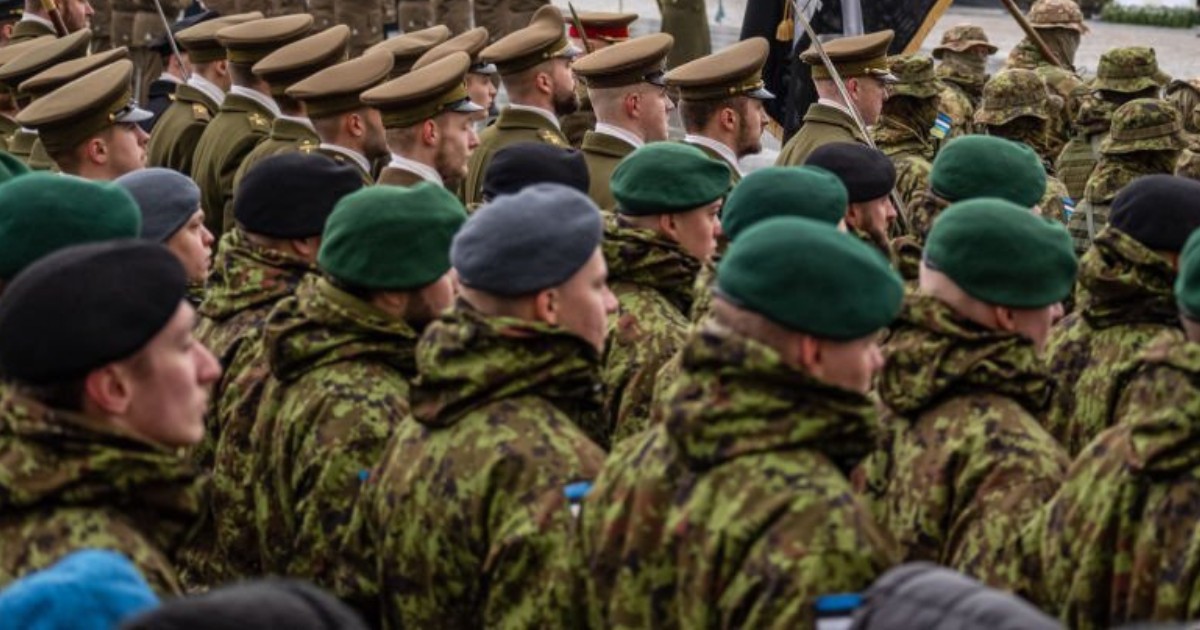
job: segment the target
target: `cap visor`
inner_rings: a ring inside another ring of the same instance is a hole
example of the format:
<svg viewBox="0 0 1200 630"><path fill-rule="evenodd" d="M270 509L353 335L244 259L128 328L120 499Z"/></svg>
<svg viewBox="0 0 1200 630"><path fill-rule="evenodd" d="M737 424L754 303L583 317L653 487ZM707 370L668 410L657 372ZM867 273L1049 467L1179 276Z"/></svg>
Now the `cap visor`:
<svg viewBox="0 0 1200 630"><path fill-rule="evenodd" d="M124 123L136 123L144 121L154 117L153 113L134 105L122 114L115 118L115 122Z"/></svg>
<svg viewBox="0 0 1200 630"><path fill-rule="evenodd" d="M890 72L873 71L870 75L888 84L893 84L900 83L900 79Z"/></svg>
<svg viewBox="0 0 1200 630"><path fill-rule="evenodd" d="M765 88L758 88L744 95L748 97L760 100L772 100L776 98L774 94Z"/></svg>
<svg viewBox="0 0 1200 630"><path fill-rule="evenodd" d="M496 75L498 71L495 65L490 63L488 64L479 64L470 68L468 72L483 75Z"/></svg>
<svg viewBox="0 0 1200 630"><path fill-rule="evenodd" d="M471 113L483 111L483 107L475 103L469 99L462 99L446 107L446 111L450 111L460 113Z"/></svg>

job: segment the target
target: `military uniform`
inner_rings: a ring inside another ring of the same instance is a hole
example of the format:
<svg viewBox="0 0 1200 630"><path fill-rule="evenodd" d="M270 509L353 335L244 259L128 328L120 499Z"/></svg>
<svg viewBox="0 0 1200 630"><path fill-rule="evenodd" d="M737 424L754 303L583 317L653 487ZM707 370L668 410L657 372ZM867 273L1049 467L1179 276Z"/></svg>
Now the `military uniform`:
<svg viewBox="0 0 1200 630"><path fill-rule="evenodd" d="M389 78L397 78L409 72L417 60L425 53L448 40L451 35L450 29L443 25L438 25L432 27L412 32L408 32L396 37L384 40L367 50L364 55L379 51L385 51L394 56L394 64Z"/></svg>
<svg viewBox="0 0 1200 630"><path fill-rule="evenodd" d="M33 77L61 63L79 59L86 56L92 32L84 30L74 33L62 38L48 40L41 44L29 43L23 53L0 67L0 84L8 89L19 109L23 110L31 104L33 95L21 91L19 86ZM19 128L9 139L9 152L28 165L32 162L38 164L40 170L47 170L53 163L46 154L36 134Z"/></svg>
<svg viewBox="0 0 1200 630"><path fill-rule="evenodd" d="M198 140L194 153L192 176L202 190L202 206L206 211L206 227L215 235L221 234L233 225L225 220L232 215L233 179L242 159L259 143L268 137L272 120L281 112L270 96L236 84L226 97L218 113L206 127ZM226 27L218 31L218 38L227 51L230 62L252 64L261 60L273 50L300 39L308 33L312 23L311 15L294 15L255 21Z"/></svg>
<svg viewBox="0 0 1200 630"><path fill-rule="evenodd" d="M468 174L464 184L464 202L468 205L481 203L483 176L494 153L508 145L524 141L539 142L565 147L569 145L553 112L513 103L502 109L494 124L480 134L478 147L472 152L468 167ZM564 35L562 13L550 5L539 10L530 26L513 33L484 49L480 54L481 61L495 63L501 75L518 73L552 58L573 58L578 52Z"/></svg>
<svg viewBox="0 0 1200 630"><path fill-rule="evenodd" d="M1100 149L1102 156L1088 182L1083 202L1077 208L1068 224L1077 253L1081 254L1086 251L1095 235L1108 223L1108 214L1113 200L1123 187L1138 177L1156 173L1174 173L1180 152L1185 148L1178 114L1170 104L1158 99L1137 99L1120 106L1113 115L1110 135L1101 143Z"/></svg>
<svg viewBox="0 0 1200 630"><path fill-rule="evenodd" d="M584 11L577 13L583 32L577 28L572 15L563 15L567 25L568 35L579 48L592 52L600 50L608 46L628 40L630 36L629 25L639 17L634 13L616 13ZM560 125L571 146L577 148L581 147L586 132L594 129L597 121L596 116L585 86L581 81L577 86L577 94L580 104L578 110L559 117Z"/></svg>
<svg viewBox="0 0 1200 630"><path fill-rule="evenodd" d="M100 51L109 47L128 47L130 56L135 66L135 97L140 102L146 102L150 85L162 73L163 65L161 56L155 48L155 41L167 35L167 28L159 14L154 0L111 0L111 22L106 43L102 41ZM176 0L161 3L168 20L182 11L188 3ZM97 16L100 11L97 7Z"/></svg>
<svg viewBox="0 0 1200 630"><path fill-rule="evenodd" d="M1061 67L1045 59L1035 44L1026 37L1011 50L1005 68L1029 69L1036 72L1047 88L1061 100L1061 107L1054 110L1049 117L1049 131L1059 147L1069 136L1074 123L1073 116L1078 110L1078 104L1075 97L1083 83L1073 69L1075 55L1081 36L1089 32L1079 8L1073 0L1041 0L1032 6L1028 14L1028 21L1065 67Z"/></svg>
<svg viewBox="0 0 1200 630"><path fill-rule="evenodd" d="M1174 80L1166 87L1164 98L1175 105L1184 123L1185 131L1190 134L1200 134L1200 119L1192 115L1200 104L1200 77L1188 81Z"/></svg>
<svg viewBox="0 0 1200 630"><path fill-rule="evenodd" d="M6 463L0 487L0 505L5 515L0 534L0 587L30 572L45 568L71 552L91 548L115 549L134 562L151 587L162 597L183 594L172 558L198 514L204 498L199 475L171 450L156 446L79 415L55 410L8 391L0 405L0 455Z"/></svg>
<svg viewBox="0 0 1200 630"><path fill-rule="evenodd" d="M1110 227L1101 231L1082 260L1075 311L1056 324L1047 346L1047 355L1051 371L1065 385L1056 389L1047 421L1047 428L1072 456L1079 454L1089 442L1112 423L1110 406L1119 392L1115 375L1128 367L1153 338L1169 335L1181 341L1176 303L1172 287L1175 273L1168 261L1120 230Z"/></svg>
<svg viewBox="0 0 1200 630"><path fill-rule="evenodd" d="M15 25L9 40L8 45L18 44L45 36L57 36L55 28L50 22L48 18L44 18L30 14L25 14Z"/></svg>
<svg viewBox="0 0 1200 630"><path fill-rule="evenodd" d="M19 126L15 121L15 115L20 111L14 95L10 94L4 102L6 113L0 113L0 150L7 150L8 141L19 131ZM9 43L0 48L0 69L27 52L55 41L54 36L45 36L41 38L28 40L18 44ZM5 83L0 85L0 87L7 88L10 84L14 89L17 84Z"/></svg>
<svg viewBox="0 0 1200 630"><path fill-rule="evenodd" d="M1090 93L1080 97L1080 109L1075 124L1074 134L1064 146L1055 162L1055 172L1059 175L1071 198L1082 200L1086 192L1087 181L1091 176L1100 157L1099 146L1108 132L1112 114L1117 105Z"/></svg>
<svg viewBox="0 0 1200 630"><path fill-rule="evenodd" d="M936 148L930 134L938 112L939 87L934 77L933 64L929 58L918 56L892 58L888 69L899 79L891 88L889 100L885 103L881 117L872 131L877 148L893 160L897 174L895 190L906 208L912 204L917 194L927 189L931 164Z"/></svg>
<svg viewBox="0 0 1200 630"><path fill-rule="evenodd" d="M805 114L800 130L785 144L776 162L780 166L791 166L803 164L812 151L825 144L836 142L870 143L856 124L845 103L821 99L811 105ZM888 30L867 35L842 38L824 45L825 50L843 79L861 76L869 76L888 82L895 78L888 71L886 55L893 38L893 32ZM830 78L815 48L810 48L801 55L801 60L812 66L813 80Z"/></svg>
<svg viewBox="0 0 1200 630"><path fill-rule="evenodd" d="M948 29L944 34L940 45L933 49L932 56L939 61L934 73L942 85L939 94L939 112L950 117L950 127L946 134L947 139L974 132L974 111L982 98L982 90L989 77L986 71L987 60L972 51L978 47L983 49L987 56L994 55L998 49L991 44L982 28L969 24L961 24Z"/></svg>
<svg viewBox="0 0 1200 630"><path fill-rule="evenodd" d="M390 627L425 626L570 626L565 617L577 602L571 598L569 541L574 524L563 487L596 477L604 463L604 452L588 437L587 426L596 426L600 409L597 353L579 338L552 327L514 319L485 317L462 304L428 328L416 350L422 376L410 393L415 418L399 426L373 481L371 504L364 506L380 535L378 554L386 624Z"/></svg>
<svg viewBox="0 0 1200 630"><path fill-rule="evenodd" d="M257 145L242 161L234 178L234 191L248 171L257 163L269 157L295 151L312 151L320 144L320 139L308 118L280 115L273 120L270 133L267 139Z"/></svg>
<svg viewBox="0 0 1200 630"><path fill-rule="evenodd" d="M667 59L667 66L672 69L712 53L712 44L706 7L704 0L657 0L662 17L661 32L673 35L676 43Z"/></svg>

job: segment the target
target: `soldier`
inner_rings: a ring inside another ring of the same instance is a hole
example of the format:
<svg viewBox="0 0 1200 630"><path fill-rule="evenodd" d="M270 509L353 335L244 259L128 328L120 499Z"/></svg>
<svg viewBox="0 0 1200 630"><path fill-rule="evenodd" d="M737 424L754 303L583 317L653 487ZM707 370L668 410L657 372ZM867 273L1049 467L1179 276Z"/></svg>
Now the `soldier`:
<svg viewBox="0 0 1200 630"><path fill-rule="evenodd" d="M9 43L13 44L47 35L57 36L55 27L41 0L25 0L21 18L13 28ZM91 32L91 23L94 11L88 0L62 0L57 3L68 35L83 31Z"/></svg>
<svg viewBox="0 0 1200 630"><path fill-rule="evenodd" d="M470 59L464 51L455 53L363 93L362 102L380 112L387 147L392 159L379 175L378 183L395 186L411 186L425 181L456 190L466 176L468 160L479 143L474 128L474 118L485 110L469 98L464 81L470 66Z"/></svg>
<svg viewBox="0 0 1200 630"><path fill-rule="evenodd" d="M936 152L935 140L931 135L939 113L939 87L934 75L933 61L926 57L917 55L906 57L894 57L889 64L889 71L897 77L897 82L890 86L888 99L884 104L881 116L872 130L873 139L877 147L894 162L896 171L896 191L901 201L907 208L916 196L927 188L931 162Z"/></svg>
<svg viewBox="0 0 1200 630"><path fill-rule="evenodd" d="M663 141L668 137L669 112L675 108L666 90L663 62L672 46L671 36L659 33L624 42L579 58L572 66L577 77L584 82L597 119L595 129L585 133L581 148L588 164L591 187L589 195L599 208L610 211L616 203L609 183L615 170L623 159L647 143Z"/></svg>
<svg viewBox="0 0 1200 630"><path fill-rule="evenodd" d="M0 82L0 150L7 151L9 142L15 134L19 132L20 128L14 118L20 111L14 91L7 89L6 83ZM17 44L11 44L0 47L0 71L9 63L29 51L55 41L50 35L40 38L28 40Z"/></svg>
<svg viewBox="0 0 1200 630"><path fill-rule="evenodd" d="M45 70L65 61L74 60L86 56L91 35L90 31L80 31L66 37L53 40L47 44L30 49L0 68L0 86L4 86L14 99L19 110L23 110L29 106L32 100L28 94L20 94L19 87L21 83ZM37 160L44 171L50 160L38 141L37 135L28 129L19 128L9 139L8 151L27 164L33 159L35 146L39 147Z"/></svg>
<svg viewBox="0 0 1200 630"><path fill-rule="evenodd" d="M1120 392L1120 383L1114 379L1154 338L1174 336L1182 342L1172 289L1180 251L1191 231L1200 225L1200 207L1175 203L1200 189L1200 185L1166 175L1151 175L1134 180L1114 198L1110 224L1099 232L1090 250L1082 257L1077 295L1077 310L1056 325L1049 342L1047 354L1052 371L1067 386L1056 389L1046 427L1073 457L1079 454L1092 439L1111 425L1110 406Z"/></svg>
<svg viewBox="0 0 1200 630"><path fill-rule="evenodd" d="M616 13L585 11L576 13L583 29L581 33L572 15L564 14L570 41L578 49L589 52L597 52L615 44L630 40L629 25L639 17L636 13ZM577 95L580 104L577 111L559 117L560 125L571 146L580 148L585 132L595 129L596 116L585 86L582 82L577 82Z"/></svg>
<svg viewBox="0 0 1200 630"><path fill-rule="evenodd" d="M878 522L897 537L906 561L927 560L961 571L993 587L1028 595L1036 585L1027 583L1013 559L1021 557L1020 528L1055 491L1070 461L1040 423L1054 384L1039 355L1074 281L1077 266L1065 228L1031 214L1027 208L996 198L982 198L953 204L934 224L922 258L918 292L910 297L887 343L887 362L877 383L880 400L885 407L883 437L875 453L855 472L856 487L871 499Z"/></svg>
<svg viewBox="0 0 1200 630"><path fill-rule="evenodd" d="M487 44L487 29L478 26L432 48L420 56L412 66L412 70L418 70L450 55L455 52L463 52L469 55L471 64L463 81L471 101L482 108L483 113L489 111L493 106L497 91L493 81L497 74L495 65L481 61L479 55ZM486 114L481 113L478 118L483 118Z"/></svg>
<svg viewBox="0 0 1200 630"><path fill-rule="evenodd" d="M160 58L161 72L148 86L148 92L144 108L153 113L155 117L142 124L144 130L149 134L159 118L173 100L172 96L178 86L183 84L192 71L186 51L179 48L179 55L174 54L179 47L175 37L178 32L195 25L219 17L215 12L206 10L172 23L170 33L165 33L151 42L150 48Z"/></svg>
<svg viewBox="0 0 1200 630"><path fill-rule="evenodd" d="M730 46L718 52L673 69L665 77L667 84L680 92L680 111L686 134L683 141L697 147L713 158L725 161L732 171L735 184L742 176L739 159L762 151L761 138L769 119L763 105L764 100L773 99L774 95L765 89L761 74L768 52L768 45L763 38L752 38Z"/></svg>
<svg viewBox="0 0 1200 630"><path fill-rule="evenodd" d="M304 103L288 95L287 90L293 85L321 71L345 60L350 31L346 25L336 25L321 32L279 48L252 66L252 72L270 86L271 96L281 113L272 120L270 134L243 158L234 176L234 191L251 167L268 157L294 151L315 149L320 142L320 138L306 113ZM231 218L227 217L222 221L228 223Z"/></svg>
<svg viewBox="0 0 1200 630"><path fill-rule="evenodd" d="M20 19L23 12L24 3L23 0L4 0L0 5L0 47L7 46L11 39L15 25Z"/></svg>
<svg viewBox="0 0 1200 630"><path fill-rule="evenodd" d="M872 522L867 506L853 494L847 474L869 450L875 414L869 395L873 375L883 363L876 340L900 308L903 289L899 278L870 247L828 225L792 216L761 220L734 239L719 268L713 314L688 338L682 354L682 373L661 404L665 422L615 450L582 507L582 542L587 562L591 623L597 627L814 627L817 595L862 590L897 560L892 539Z"/></svg>
<svg viewBox="0 0 1200 630"><path fill-rule="evenodd" d="M394 63L389 78L396 78L402 76L411 70L416 61L424 54L435 47L447 41L450 37L450 31L445 25L438 25L422 30L408 33L383 41L369 49L364 55L379 51L385 51L393 55Z"/></svg>
<svg viewBox="0 0 1200 630"><path fill-rule="evenodd" d="M1112 48L1101 55L1096 78L1085 93L1079 97L1080 105L1075 121L1074 134L1061 151L1056 161L1056 168L1071 198L1082 200L1086 192L1086 185L1099 159L1098 148L1110 128L1112 111L1125 103L1138 98L1158 98L1161 86L1162 76L1158 68L1154 49L1145 47Z"/></svg>
<svg viewBox="0 0 1200 630"><path fill-rule="evenodd" d="M211 511L204 527L180 559L193 586L217 584L240 577L260 575L251 491L254 481L248 470L249 441L266 369L252 350L270 310L282 299L294 294L305 275L313 273L325 221L339 199L361 187L361 179L354 169L318 156L295 153L267 158L241 182L235 204L235 225L221 239L204 301L200 306L196 335L211 349L227 370L213 388L214 404L206 417L207 435L191 456L202 468L213 472L213 493L207 508Z"/></svg>
<svg viewBox="0 0 1200 630"><path fill-rule="evenodd" d="M510 100L509 105L502 109L495 123L480 133L480 146L472 153L464 186L464 200L469 205L480 202L483 175L493 154L507 145L522 141L537 141L564 147L568 144L559 127L558 116L575 111L578 106L574 79L569 63L581 52L570 44L564 33L562 13L556 8L548 5L539 10L528 27L514 32L484 49L479 56L484 62L495 63Z"/></svg>
<svg viewBox="0 0 1200 630"><path fill-rule="evenodd" d="M157 124L148 145L148 165L174 169L192 177L195 148L208 123L216 116L231 85L231 78L226 50L217 37L217 32L225 27L263 18L258 12L221 17L180 31L176 38L182 50L186 52L191 70L188 80L176 89L172 104L165 110ZM213 207L212 212L221 211Z"/></svg>
<svg viewBox="0 0 1200 630"><path fill-rule="evenodd" d="M270 369L251 438L254 478L265 481L255 486L256 522L265 571L307 579L327 588L335 588L336 568L343 560L341 544L364 481L357 473L376 466L394 429L410 416L409 390L416 373L416 341L426 325L453 304L454 290L450 274L450 241L467 216L461 202L441 186L424 184L409 188L384 187L361 190L342 199L328 219L317 261L323 276L309 275L293 296L277 304L266 321L258 354Z"/></svg>
<svg viewBox="0 0 1200 630"><path fill-rule="evenodd" d="M304 148L305 152L322 154L338 163L353 166L359 173L365 186L374 184L376 176L372 165L390 155L380 110L362 103L361 94L383 83L387 78L394 62L393 56L378 52L341 63L320 72L288 88L288 95L304 103L305 109L322 142L314 148Z"/></svg>
<svg viewBox="0 0 1200 630"><path fill-rule="evenodd" d="M1182 150L1186 147L1178 114L1170 104L1159 99L1137 99L1122 105L1113 114L1111 132L1100 145L1101 157L1087 185L1084 199L1068 224L1077 254L1082 255L1089 247L1097 234L1108 224L1110 207L1118 192L1137 177L1158 173L1173 174Z"/></svg>
<svg viewBox="0 0 1200 630"><path fill-rule="evenodd" d="M259 143L267 138L273 119L281 113L278 106L271 97L269 85L252 74L252 66L275 50L301 39L309 33L313 20L310 15L292 15L248 22L222 28L217 33L218 40L226 48L232 85L217 114L205 127L196 144L191 175L201 188L203 205L209 213L207 220L210 231L218 237L225 232L224 217L233 209L233 179L242 160Z"/></svg>
<svg viewBox="0 0 1200 630"><path fill-rule="evenodd" d="M577 607L571 587L571 543L579 485L596 477L604 462L604 451L592 441L600 418L600 356L606 333L605 318L617 305L606 284L600 212L584 194L556 184L539 184L494 200L471 216L453 241L450 259L462 285L459 304L427 328L416 350L420 374L411 391L413 418L399 426L374 477L369 500L363 503L378 539L381 601L386 627L574 627L580 621L566 619Z"/></svg>
<svg viewBox="0 0 1200 630"><path fill-rule="evenodd" d="M516 194L525 188L540 183L552 183L566 186L586 194L591 186L586 163L582 153L578 150L533 142L518 142L498 151L484 176L482 195L485 203L504 195Z"/></svg>
<svg viewBox="0 0 1200 630"><path fill-rule="evenodd" d="M1021 69L1007 69L998 73L985 85L983 99L975 114L975 123L978 131L1028 145L1037 153L1047 174L1046 190L1037 206L1041 215L1065 224L1076 207L1062 182L1053 176L1053 158L1057 154L1058 140L1050 127L1054 108L1047 90L1034 71Z"/></svg>
<svg viewBox="0 0 1200 630"><path fill-rule="evenodd" d="M704 0L660 0L658 4L662 17L661 32L672 35L676 42L667 60L667 68L675 68L712 53L712 44L707 13Z"/></svg>
<svg viewBox="0 0 1200 630"><path fill-rule="evenodd" d="M824 44L824 49L844 82L851 103L845 103L815 48L811 47L800 56L801 60L812 67L812 77L819 100L811 105L805 114L801 130L785 144L776 162L780 167L803 164L810 153L823 144L834 142L856 142L868 145L867 139L856 124L848 108L853 107L868 128L877 122L888 94L888 85L896 80L889 70L886 56L894 35L893 31L886 30L861 36L846 37Z"/></svg>
<svg viewBox="0 0 1200 630"><path fill-rule="evenodd" d="M949 28L943 35L941 44L933 49L932 55L938 62L935 72L937 79L941 82L939 112L950 117L950 128L946 133L947 138L973 133L974 113L982 98L983 88L989 78L986 67L988 58L997 52L997 47L991 44L982 28L971 24L962 24Z"/></svg>
<svg viewBox="0 0 1200 630"><path fill-rule="evenodd" d="M71 82L44 96L21 112L16 119L22 126L36 131L49 156L64 173L97 180L110 180L145 166L145 148L148 136L136 123L149 117L150 113L137 107L131 92L132 64L127 60L119 60ZM105 116L97 117L103 111Z"/></svg>
<svg viewBox="0 0 1200 630"><path fill-rule="evenodd" d="M153 47L155 41L168 35L168 30L158 12L156 2L160 3L168 18L179 14L188 4L187 0L111 0L111 9L109 31L102 42L97 42L100 46L99 50L124 46L128 47L135 69L134 77L135 97L139 103L146 102L149 94L149 86L163 71L162 57ZM108 10L106 6L96 9L97 15Z"/></svg>
<svg viewBox="0 0 1200 630"><path fill-rule="evenodd" d="M1193 235L1184 248L1174 292L1186 339L1176 330L1151 343L1119 377L1121 385L1112 428L1100 434L1080 455L1063 485L1029 532L1040 540L1040 566L1048 612L1057 613L1064 625L1075 628L1117 627L1133 623L1194 618L1197 609L1196 528L1198 509L1195 487L1200 455L1193 421L1197 389L1200 296L1200 238ZM1169 193L1158 191L1162 211L1193 205L1200 184L1177 182ZM1162 235L1177 240L1178 229Z"/></svg>
<svg viewBox="0 0 1200 630"><path fill-rule="evenodd" d="M1185 131L1190 134L1200 134L1200 119L1192 115L1200 104L1200 76L1187 81L1174 80L1169 83L1165 90L1165 99L1175 105L1184 123Z"/></svg>
<svg viewBox="0 0 1200 630"><path fill-rule="evenodd" d="M833 143L821 146L809 156L806 165L824 169L836 175L844 186L848 195L844 223L847 230L879 251L890 261L896 264L895 255L889 242L889 234L898 214L889 196L896 186L897 172L895 164L879 150L855 143Z"/></svg>
<svg viewBox="0 0 1200 630"><path fill-rule="evenodd" d="M6 464L3 478L5 519L0 529L0 586L86 547L113 549L131 559L152 587L162 596L183 594L172 557L197 516L204 497L198 473L179 456L179 449L197 443L204 433L202 416L208 401L208 387L221 373L211 353L191 337L194 310L185 302L186 282L182 266L162 245L131 240L68 247L31 265L7 288L0 302L0 362L9 390L0 407L0 451ZM127 194L109 189L90 199L92 211L114 211L114 203L123 205L136 221L137 211Z"/></svg>
<svg viewBox="0 0 1200 630"><path fill-rule="evenodd" d="M653 143L639 149L620 162L612 176L612 191L615 198L615 216L606 221L604 252L609 271L609 283L618 302L618 310L609 320L608 344L604 355L605 409L608 434L597 443L606 448L647 428L657 372L680 349L687 334L694 295L692 291L701 267L713 259L721 232L719 215L724 198L731 188L730 170L723 161L708 157L696 148L675 143Z"/></svg>
<svg viewBox="0 0 1200 630"><path fill-rule="evenodd" d="M1049 134L1065 143L1073 124L1073 115L1079 109L1075 96L1083 83L1075 73L1074 66L1075 58L1082 36L1090 32L1083 20L1083 15L1074 0L1037 0L1027 14L1028 21L1055 56L1064 66L1060 67L1043 57L1037 46L1027 37L1011 50L1005 67L1009 69L1019 68L1035 71L1049 89L1062 100L1063 108L1050 117Z"/></svg>

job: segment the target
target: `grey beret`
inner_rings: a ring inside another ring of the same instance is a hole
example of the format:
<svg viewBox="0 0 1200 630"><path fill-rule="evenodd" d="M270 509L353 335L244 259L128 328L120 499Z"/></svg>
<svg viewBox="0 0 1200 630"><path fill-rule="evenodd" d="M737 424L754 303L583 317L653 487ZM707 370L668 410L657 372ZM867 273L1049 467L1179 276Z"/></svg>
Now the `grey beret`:
<svg viewBox="0 0 1200 630"><path fill-rule="evenodd" d="M600 210L585 194L561 184L543 183L530 186L515 194L502 196L484 205L468 219L452 242L451 261L463 285L497 295L515 297L530 294L562 284L572 276L587 262L601 242L603 229Z"/></svg>
<svg viewBox="0 0 1200 630"><path fill-rule="evenodd" d="M116 183L124 187L136 200L142 215L141 238L163 243L183 227L200 206L201 194L197 185L188 177L174 170L165 168L147 168L130 172L116 179Z"/></svg>

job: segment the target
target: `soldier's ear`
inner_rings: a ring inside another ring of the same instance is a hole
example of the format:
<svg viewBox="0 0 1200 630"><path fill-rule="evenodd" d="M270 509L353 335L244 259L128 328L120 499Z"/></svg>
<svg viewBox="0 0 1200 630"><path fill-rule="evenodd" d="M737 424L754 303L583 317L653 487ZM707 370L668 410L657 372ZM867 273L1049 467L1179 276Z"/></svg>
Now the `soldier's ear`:
<svg viewBox="0 0 1200 630"><path fill-rule="evenodd" d="M107 416L120 416L127 412L131 404L133 391L129 377L129 368L121 363L111 363L88 373L84 380L84 400L82 404L84 410L94 409Z"/></svg>
<svg viewBox="0 0 1200 630"><path fill-rule="evenodd" d="M534 313L537 320L553 326L558 325L560 312L560 296L557 288L551 288L539 292L534 298Z"/></svg>
<svg viewBox="0 0 1200 630"><path fill-rule="evenodd" d="M421 136L422 142L428 146L435 147L437 146L439 137L439 131L438 126L433 119L426 119L422 124Z"/></svg>

